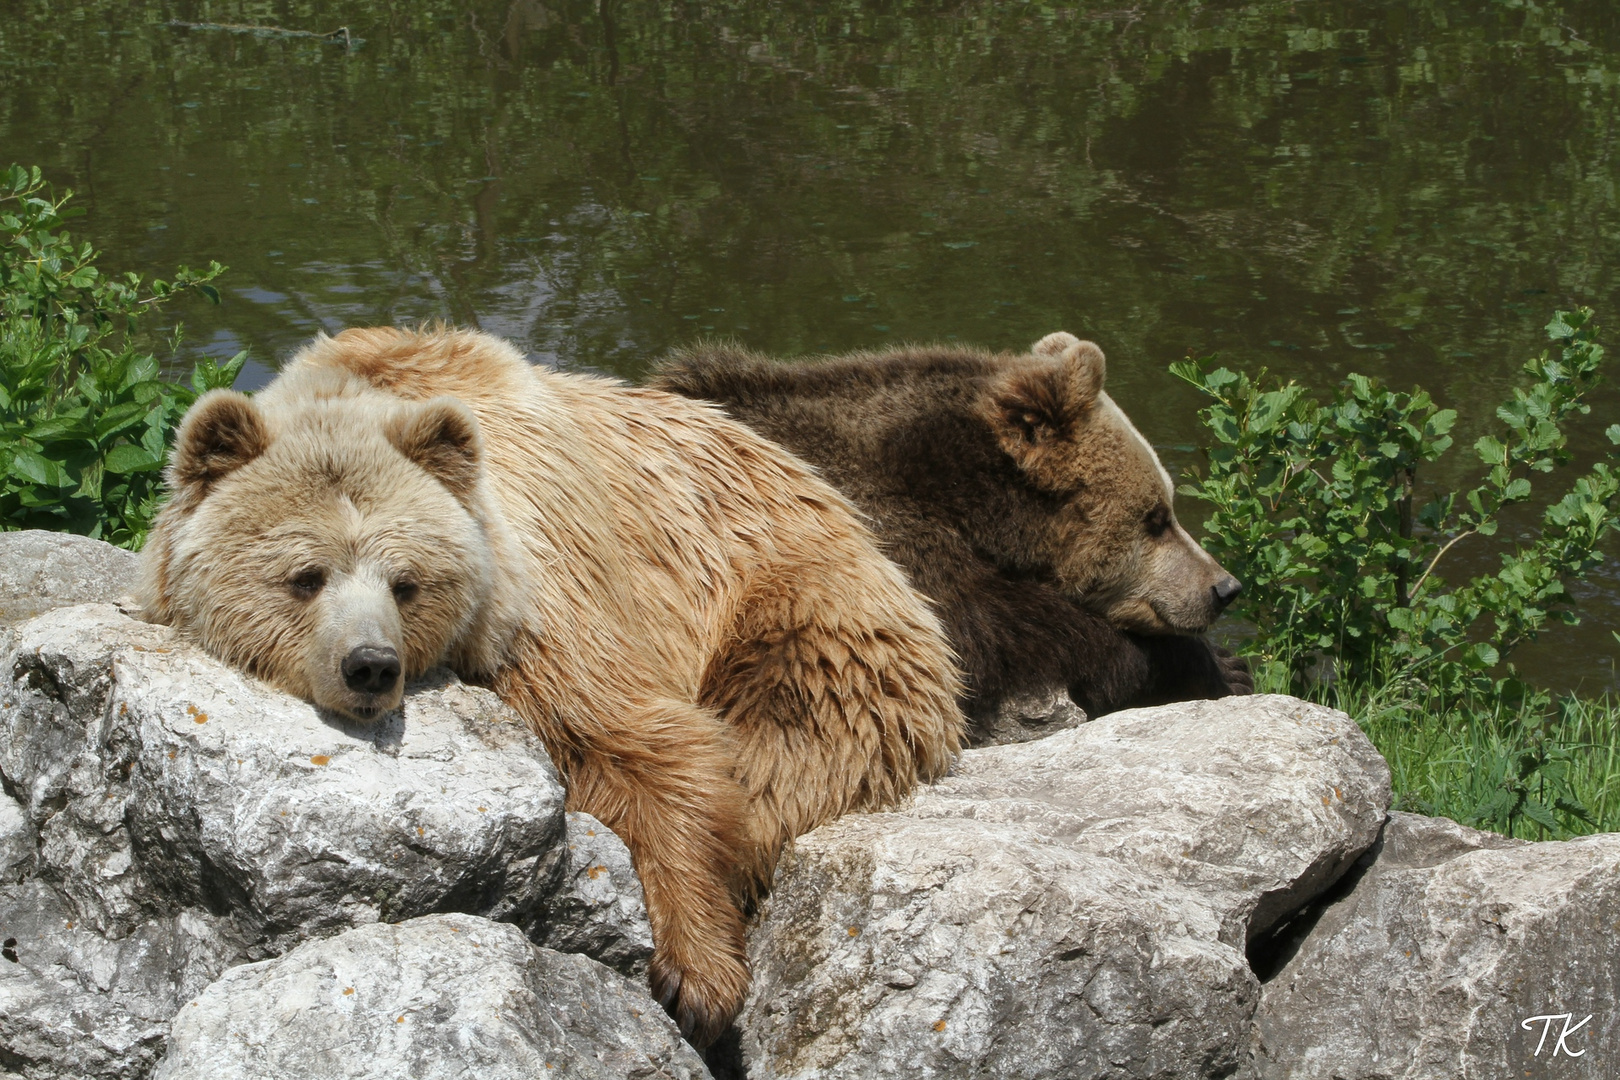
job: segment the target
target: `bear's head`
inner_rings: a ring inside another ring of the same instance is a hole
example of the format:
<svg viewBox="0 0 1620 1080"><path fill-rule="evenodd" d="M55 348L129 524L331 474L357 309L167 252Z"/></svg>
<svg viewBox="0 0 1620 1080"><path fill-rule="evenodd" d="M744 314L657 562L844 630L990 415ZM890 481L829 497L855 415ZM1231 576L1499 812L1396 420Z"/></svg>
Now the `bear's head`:
<svg viewBox="0 0 1620 1080"><path fill-rule="evenodd" d="M212 654L283 689L350 717L366 721L399 704L406 679L450 657L482 617L494 578L484 503L480 436L476 418L453 397L413 403L373 390L355 378L332 371L304 371L296 392L281 393L280 381L257 400L231 391L214 391L199 399L181 423L167 475L171 495L143 555L142 599L149 619L187 628Z"/></svg>
<svg viewBox="0 0 1620 1080"><path fill-rule="evenodd" d="M1002 451L1009 457L1044 510L1006 527L1013 543L1031 553L1073 595L1120 626L1147 633L1196 633L1205 629L1242 588L1238 580L1223 569L1177 522L1173 509L1173 484L1152 448L1103 389L1106 359L1097 345L1062 332L1046 336L1025 356L1003 368L980 405Z"/></svg>

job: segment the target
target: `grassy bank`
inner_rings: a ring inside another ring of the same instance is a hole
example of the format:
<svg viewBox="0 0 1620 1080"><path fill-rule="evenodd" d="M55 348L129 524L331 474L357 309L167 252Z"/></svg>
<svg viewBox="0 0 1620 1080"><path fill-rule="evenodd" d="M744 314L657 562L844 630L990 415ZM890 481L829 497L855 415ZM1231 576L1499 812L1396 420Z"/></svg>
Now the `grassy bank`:
<svg viewBox="0 0 1620 1080"><path fill-rule="evenodd" d="M1390 765L1396 809L1444 817L1524 839L1543 840L1595 832L1620 831L1620 702L1611 696L1555 698L1532 691L1524 696L1472 692L1455 699L1434 691L1418 677L1396 677L1377 683L1336 682L1300 690L1291 680L1292 656L1255 659L1257 691L1273 693L1299 693L1354 716ZM1584 816L1558 809L1559 799L1584 810Z"/></svg>

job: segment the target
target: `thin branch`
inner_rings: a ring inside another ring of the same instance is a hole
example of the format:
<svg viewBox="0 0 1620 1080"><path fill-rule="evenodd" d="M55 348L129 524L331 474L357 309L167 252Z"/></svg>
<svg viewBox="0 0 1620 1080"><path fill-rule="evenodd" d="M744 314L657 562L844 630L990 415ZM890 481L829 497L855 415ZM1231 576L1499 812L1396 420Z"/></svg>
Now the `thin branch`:
<svg viewBox="0 0 1620 1080"><path fill-rule="evenodd" d="M1470 529L1458 535L1442 547L1407 595L1408 600L1417 595L1426 580L1442 557L1457 543L1467 537L1475 534L1478 530Z"/></svg>

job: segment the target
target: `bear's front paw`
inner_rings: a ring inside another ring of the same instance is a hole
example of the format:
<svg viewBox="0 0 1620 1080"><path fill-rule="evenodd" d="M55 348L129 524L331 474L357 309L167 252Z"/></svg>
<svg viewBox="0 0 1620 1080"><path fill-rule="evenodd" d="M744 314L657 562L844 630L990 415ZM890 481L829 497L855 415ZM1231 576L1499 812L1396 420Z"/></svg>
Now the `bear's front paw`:
<svg viewBox="0 0 1620 1080"><path fill-rule="evenodd" d="M1247 659L1236 655L1222 647L1214 646L1213 650L1221 676L1229 695L1248 695L1254 693L1254 680Z"/></svg>
<svg viewBox="0 0 1620 1080"><path fill-rule="evenodd" d="M749 984L747 962L739 957L724 955L707 957L700 963L679 964L661 951L656 951L649 965L649 980L652 993L675 1020L682 1034L694 1047L701 1049L714 1042L740 1012Z"/></svg>

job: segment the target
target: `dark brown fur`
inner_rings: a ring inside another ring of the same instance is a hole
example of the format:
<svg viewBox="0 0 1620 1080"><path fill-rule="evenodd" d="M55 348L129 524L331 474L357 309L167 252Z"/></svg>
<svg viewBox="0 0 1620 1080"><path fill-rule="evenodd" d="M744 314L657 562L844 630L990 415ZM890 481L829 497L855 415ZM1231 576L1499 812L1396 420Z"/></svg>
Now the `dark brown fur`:
<svg viewBox="0 0 1620 1080"><path fill-rule="evenodd" d="M1061 394L1034 364L1041 358L940 347L913 348L786 364L730 347L709 346L678 354L656 371L652 386L721 404L736 417L813 464L866 513L889 554L933 602L967 675L964 712L982 722L1008 698L1061 685L1092 716L1126 707L1247 692L1253 688L1245 664L1197 636L1132 634L1121 630L1057 585L1047 525L1071 496L1037 483L1002 447L1006 430L1029 424L1032 444L1042 416L1067 424Z"/></svg>

